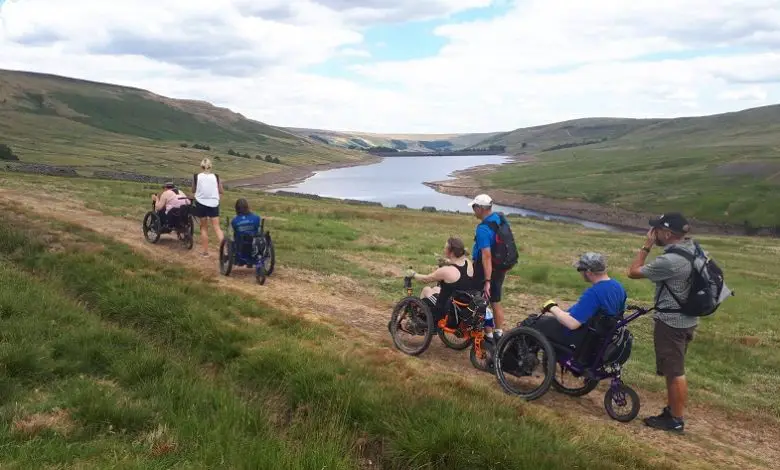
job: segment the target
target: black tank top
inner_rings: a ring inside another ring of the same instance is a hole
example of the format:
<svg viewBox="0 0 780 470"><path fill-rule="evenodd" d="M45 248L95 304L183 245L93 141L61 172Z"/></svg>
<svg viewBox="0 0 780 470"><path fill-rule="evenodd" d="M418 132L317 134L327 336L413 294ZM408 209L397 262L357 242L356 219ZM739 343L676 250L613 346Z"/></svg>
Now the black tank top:
<svg viewBox="0 0 780 470"><path fill-rule="evenodd" d="M468 274L469 263L467 259L463 266L451 265L458 269L460 276L456 282L452 283L447 283L441 280L439 284L441 290L437 298L436 309L438 313L442 314L448 311L449 302L454 292L465 290L479 290L478 281L474 275L470 276Z"/></svg>

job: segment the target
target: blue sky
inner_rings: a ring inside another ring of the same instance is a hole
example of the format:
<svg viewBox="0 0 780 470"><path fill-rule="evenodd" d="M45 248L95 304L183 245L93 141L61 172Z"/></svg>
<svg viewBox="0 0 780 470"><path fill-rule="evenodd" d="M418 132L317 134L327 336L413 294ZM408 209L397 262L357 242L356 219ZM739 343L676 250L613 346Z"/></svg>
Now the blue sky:
<svg viewBox="0 0 780 470"><path fill-rule="evenodd" d="M492 132L592 116L635 117L669 117L713 114L780 102L780 2L764 0L591 0L586 2L567 0L217 0L70 0L65 10L61 0L15 0L1 5L0 68L30 70L145 88L165 96L204 100L274 125L374 132L416 133Z"/></svg>

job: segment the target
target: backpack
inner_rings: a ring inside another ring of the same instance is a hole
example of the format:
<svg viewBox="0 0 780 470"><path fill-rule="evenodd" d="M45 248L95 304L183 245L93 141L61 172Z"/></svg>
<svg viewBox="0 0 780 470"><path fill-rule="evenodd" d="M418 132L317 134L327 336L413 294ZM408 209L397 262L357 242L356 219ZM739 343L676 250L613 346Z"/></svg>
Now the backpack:
<svg viewBox="0 0 780 470"><path fill-rule="evenodd" d="M680 309L663 311L680 313L687 316L698 317L712 315L726 298L735 294L725 284L723 272L716 262L705 253L697 242L694 242L696 249L695 255L678 248L673 248L667 251L679 255L691 262L691 285L688 297L685 302L681 302L665 284L664 285L676 302L680 305Z"/></svg>
<svg viewBox="0 0 780 470"><path fill-rule="evenodd" d="M491 249L492 266L494 270L501 271L508 271L516 265L518 261L518 252L510 226L503 213L498 213L501 222L500 226L493 221L481 223L489 226L495 235L495 243Z"/></svg>

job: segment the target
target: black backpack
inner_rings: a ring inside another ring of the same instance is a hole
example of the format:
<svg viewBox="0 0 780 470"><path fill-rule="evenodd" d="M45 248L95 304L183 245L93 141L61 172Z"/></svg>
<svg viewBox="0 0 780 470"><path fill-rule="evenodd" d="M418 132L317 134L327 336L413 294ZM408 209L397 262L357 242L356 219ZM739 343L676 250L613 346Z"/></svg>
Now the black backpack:
<svg viewBox="0 0 780 470"><path fill-rule="evenodd" d="M705 253L697 242L694 242L696 248L695 255L678 248L672 248L667 252L680 255L691 263L691 285L688 297L685 302L681 302L665 283L664 286L681 308L663 311L667 312L680 313L684 315L698 317L712 315L726 298L735 294L725 285L723 272L716 262Z"/></svg>
<svg viewBox="0 0 780 470"><path fill-rule="evenodd" d="M495 239L495 243L491 249L492 266L494 270L501 271L508 271L516 265L518 261L518 252L510 226L503 213L498 213L501 223L500 225L492 221L481 223L489 226L494 233Z"/></svg>

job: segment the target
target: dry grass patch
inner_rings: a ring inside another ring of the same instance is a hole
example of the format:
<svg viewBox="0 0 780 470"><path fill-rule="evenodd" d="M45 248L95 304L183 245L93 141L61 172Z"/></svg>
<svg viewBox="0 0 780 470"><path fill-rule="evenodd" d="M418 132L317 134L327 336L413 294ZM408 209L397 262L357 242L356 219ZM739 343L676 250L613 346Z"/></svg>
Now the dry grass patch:
<svg viewBox="0 0 780 470"><path fill-rule="evenodd" d="M26 437L33 437L46 430L51 430L62 435L67 435L75 429L75 424L68 410L56 408L49 412L41 413L37 413L19 418L14 420L12 426L14 431Z"/></svg>

